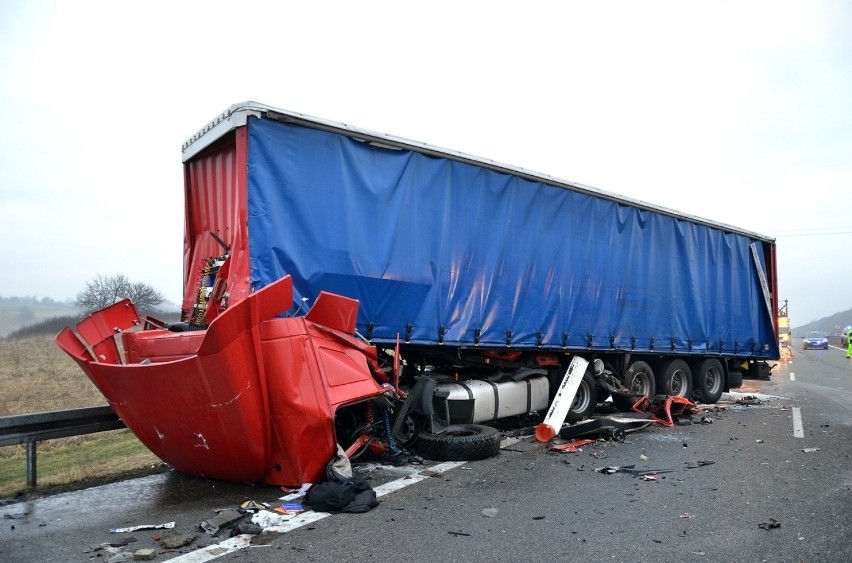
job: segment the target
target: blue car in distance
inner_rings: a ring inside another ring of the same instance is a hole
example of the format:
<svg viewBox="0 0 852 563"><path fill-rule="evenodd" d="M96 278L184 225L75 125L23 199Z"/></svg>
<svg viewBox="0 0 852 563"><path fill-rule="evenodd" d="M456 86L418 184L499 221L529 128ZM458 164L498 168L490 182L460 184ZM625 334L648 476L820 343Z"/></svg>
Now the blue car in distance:
<svg viewBox="0 0 852 563"><path fill-rule="evenodd" d="M817 331L808 331L803 338L803 347L805 350L810 349L828 349L828 341L825 333Z"/></svg>

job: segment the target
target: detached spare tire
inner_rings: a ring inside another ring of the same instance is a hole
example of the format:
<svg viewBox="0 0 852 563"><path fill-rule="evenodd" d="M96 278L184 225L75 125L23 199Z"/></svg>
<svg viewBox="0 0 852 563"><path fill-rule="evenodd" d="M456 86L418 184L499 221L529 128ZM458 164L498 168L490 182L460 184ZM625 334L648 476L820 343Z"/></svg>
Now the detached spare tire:
<svg viewBox="0 0 852 563"><path fill-rule="evenodd" d="M469 461L485 459L499 454L501 437L499 432L494 428L482 425L472 424L449 425L445 432L438 434L422 432L418 435L417 444L417 451L424 458L437 461Z"/></svg>

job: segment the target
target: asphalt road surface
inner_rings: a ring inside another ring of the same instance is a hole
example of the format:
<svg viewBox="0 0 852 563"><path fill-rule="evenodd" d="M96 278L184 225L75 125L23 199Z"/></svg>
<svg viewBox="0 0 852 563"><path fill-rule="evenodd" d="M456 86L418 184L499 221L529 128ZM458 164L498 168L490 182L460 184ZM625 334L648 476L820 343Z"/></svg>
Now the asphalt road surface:
<svg viewBox="0 0 852 563"><path fill-rule="evenodd" d="M770 381L746 380L744 387L704 412L705 421L671 427L654 426L628 434L624 442L599 443L575 453L552 453L528 436L507 440L499 456L479 462L399 466L363 465L356 472L370 480L382 503L364 514L306 513L291 520L283 532L229 538L227 529L212 537L200 531L197 524L214 516L217 509L238 507L245 501L273 502L285 493L276 487L239 485L183 476L172 472L0 507L0 562L108 561L147 547L156 550L155 560L176 562L297 560L304 561L387 560L432 561L706 561L785 562L852 561L852 363L840 349L802 351L797 347L792 363L777 366ZM155 539L165 533L197 535L189 546L168 550ZM596 472L595 468L632 466L639 470L661 470L652 481L633 474ZM111 533L111 528L175 522L174 529ZM103 544L132 539L124 549L113 555Z"/></svg>

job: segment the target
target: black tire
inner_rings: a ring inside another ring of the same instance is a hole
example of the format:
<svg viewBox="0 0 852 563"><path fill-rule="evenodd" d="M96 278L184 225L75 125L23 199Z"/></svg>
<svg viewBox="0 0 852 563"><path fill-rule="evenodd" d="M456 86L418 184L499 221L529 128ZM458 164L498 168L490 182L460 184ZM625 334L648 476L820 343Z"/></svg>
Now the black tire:
<svg viewBox="0 0 852 563"><path fill-rule="evenodd" d="M587 370L584 374L576 393L571 406L566 416L566 421L575 422L590 417L594 414L597 402L597 390L593 374Z"/></svg>
<svg viewBox="0 0 852 563"><path fill-rule="evenodd" d="M742 387L743 381L743 375L741 371L730 371L728 374L728 389L732 389Z"/></svg>
<svg viewBox="0 0 852 563"><path fill-rule="evenodd" d="M695 385L693 395L694 401L707 404L715 404L720 398L724 390L725 384L725 379L724 370L722 364L718 359L708 358L701 362L695 374ZM739 386L743 383L740 376Z"/></svg>
<svg viewBox="0 0 852 563"><path fill-rule="evenodd" d="M661 372L659 373L657 383L658 393L669 396L676 396L689 399L692 395L693 391L693 377L692 372L688 364L684 361L680 359L669 359L662 364Z"/></svg>
<svg viewBox="0 0 852 563"><path fill-rule="evenodd" d="M438 434L423 432L419 434L417 441L417 451L424 458L437 461L469 461L485 459L495 456L499 453L501 437L498 431L494 428L482 425L472 424L449 425L445 432Z"/></svg>
<svg viewBox="0 0 852 563"><path fill-rule="evenodd" d="M647 362L639 360L632 363L624 375L623 382L624 386L630 391L647 397L652 400L656 395L656 391L655 378L653 370Z"/></svg>

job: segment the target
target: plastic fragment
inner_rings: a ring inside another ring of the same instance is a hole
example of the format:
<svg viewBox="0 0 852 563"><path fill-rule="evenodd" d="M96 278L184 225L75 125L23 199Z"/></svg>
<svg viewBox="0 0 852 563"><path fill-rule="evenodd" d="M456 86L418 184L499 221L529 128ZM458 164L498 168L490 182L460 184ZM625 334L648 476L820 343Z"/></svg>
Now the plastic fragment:
<svg viewBox="0 0 852 563"><path fill-rule="evenodd" d="M481 514L485 517L489 517L492 518L496 517L497 513L498 513L498 509L494 507L490 507L482 510Z"/></svg>
<svg viewBox="0 0 852 563"><path fill-rule="evenodd" d="M640 477L651 476L662 473L669 473L674 471L671 469L649 469L643 470L635 469L635 465L629 465L627 466L609 466L597 468L593 468L595 472L604 474L625 473ZM656 480L656 476L655 478L652 480Z"/></svg>
<svg viewBox="0 0 852 563"><path fill-rule="evenodd" d="M264 530L264 528L254 523L250 522L243 521L234 526L231 532L231 536L241 535L245 534L252 535L256 535L262 533Z"/></svg>
<svg viewBox="0 0 852 563"><path fill-rule="evenodd" d="M770 518L769 521L758 524L759 528L767 530L777 528L781 526L780 522L773 518Z"/></svg>
<svg viewBox="0 0 852 563"><path fill-rule="evenodd" d="M221 527L242 517L244 513L237 509L232 508L219 511L215 517L204 521L199 524L199 527L203 529L208 535L214 535L219 531Z"/></svg>
<svg viewBox="0 0 852 563"><path fill-rule="evenodd" d="M262 510L252 516L251 521L255 524L260 526L263 528L267 528L284 525L294 516L281 514L265 510Z"/></svg>
<svg viewBox="0 0 852 563"><path fill-rule="evenodd" d="M562 444L554 444L548 446L548 451L559 451L569 453L577 453L579 447L594 444L596 440L584 439L579 439L581 440L576 440Z"/></svg>
<svg viewBox="0 0 852 563"><path fill-rule="evenodd" d="M130 532L139 530L158 529L169 529L174 528L175 522L174 521L161 524L157 525L147 524L121 528L114 528L110 529L110 533L119 533Z"/></svg>
<svg viewBox="0 0 852 563"><path fill-rule="evenodd" d="M687 469L691 469L709 465L716 463L714 461L706 460L699 460L697 461L689 461L685 462Z"/></svg>
<svg viewBox="0 0 852 563"><path fill-rule="evenodd" d="M810 447L806 448L803 448L801 451L808 453L816 452L821 450L821 448L817 447Z"/></svg>
<svg viewBox="0 0 852 563"><path fill-rule="evenodd" d="M240 509L253 511L262 510L268 508L268 504L266 503L257 502L252 500L249 500L244 502L240 505Z"/></svg>

